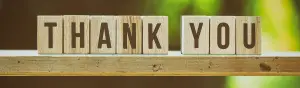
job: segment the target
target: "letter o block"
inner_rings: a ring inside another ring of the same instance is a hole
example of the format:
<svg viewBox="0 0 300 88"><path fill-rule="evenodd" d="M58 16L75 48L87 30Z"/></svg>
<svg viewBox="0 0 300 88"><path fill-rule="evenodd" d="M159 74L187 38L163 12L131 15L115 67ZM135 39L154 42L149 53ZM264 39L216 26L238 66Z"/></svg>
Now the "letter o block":
<svg viewBox="0 0 300 88"><path fill-rule="evenodd" d="M210 54L235 54L235 17L233 16L213 16L212 18L211 16L210 29Z"/></svg>

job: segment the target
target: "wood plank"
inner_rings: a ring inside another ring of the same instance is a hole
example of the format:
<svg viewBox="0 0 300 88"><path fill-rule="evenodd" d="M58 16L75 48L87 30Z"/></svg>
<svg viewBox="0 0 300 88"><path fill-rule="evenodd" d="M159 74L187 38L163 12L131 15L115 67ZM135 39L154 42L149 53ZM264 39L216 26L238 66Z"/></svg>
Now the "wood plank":
<svg viewBox="0 0 300 88"><path fill-rule="evenodd" d="M0 72L0 76L300 76L300 72L7 72L9 73L4 72Z"/></svg>
<svg viewBox="0 0 300 88"><path fill-rule="evenodd" d="M236 54L261 54L261 32L260 17L252 16L237 16L236 19ZM247 28L244 28L245 27Z"/></svg>
<svg viewBox="0 0 300 88"><path fill-rule="evenodd" d="M63 17L60 15L41 15L36 18L38 19L37 26L37 45L38 53L41 54L59 54L63 53L63 34Z"/></svg>
<svg viewBox="0 0 300 88"><path fill-rule="evenodd" d="M181 44L182 48L182 54L188 55L189 54L209 54L209 35L210 17L208 16L182 16L182 30L181 28L182 36Z"/></svg>
<svg viewBox="0 0 300 88"><path fill-rule="evenodd" d="M144 16L142 17L143 23L143 54L168 54L169 47L168 40L168 17L166 16ZM150 38L154 40L152 40L149 41L149 34L153 36L153 37ZM156 42L155 40L156 38L157 40ZM156 31L157 29L157 33Z"/></svg>
<svg viewBox="0 0 300 88"><path fill-rule="evenodd" d="M0 74L3 75L70 75L176 75L220 75L224 76L231 75L299 75L300 71L299 65L300 63L300 55L298 54L286 56L276 56L268 55L270 56L256 55L82 55L47 55L25 56L20 56L14 55L8 56L0 55Z"/></svg>
<svg viewBox="0 0 300 88"><path fill-rule="evenodd" d="M210 54L235 54L235 48L236 44L235 39L235 17L233 16L212 16L210 22Z"/></svg>
<svg viewBox="0 0 300 88"><path fill-rule="evenodd" d="M85 54L89 53L89 16L87 15L64 15L64 53L68 54L72 54L76 53Z"/></svg>
<svg viewBox="0 0 300 88"><path fill-rule="evenodd" d="M91 16L91 29L90 36L91 34L90 41L91 44L90 48L90 52L93 54L115 54L116 52L116 21L115 16Z"/></svg>
<svg viewBox="0 0 300 88"><path fill-rule="evenodd" d="M142 54L142 21L141 16L117 16L117 54ZM123 40L123 38L126 38L126 40Z"/></svg>

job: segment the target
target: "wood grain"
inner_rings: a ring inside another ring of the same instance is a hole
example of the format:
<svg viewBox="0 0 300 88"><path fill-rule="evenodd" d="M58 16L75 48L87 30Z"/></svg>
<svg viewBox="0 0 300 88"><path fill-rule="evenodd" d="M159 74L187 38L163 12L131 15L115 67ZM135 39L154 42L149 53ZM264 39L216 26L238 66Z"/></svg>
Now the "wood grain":
<svg viewBox="0 0 300 88"><path fill-rule="evenodd" d="M95 54L115 54L116 52L116 21L115 16L90 16L91 20L89 21L91 22L90 25L90 42L91 44L90 49L90 53ZM101 39L103 43L103 44L99 42L100 40L100 38L103 38ZM99 31L102 30L103 30L103 32ZM101 34L103 37L100 37ZM101 48L99 47L100 45L101 47ZM100 43L101 45L98 44Z"/></svg>
<svg viewBox="0 0 300 88"><path fill-rule="evenodd" d="M60 15L41 15L37 17L37 45L38 53L41 54L62 54L63 52L63 17ZM49 38L50 37L52 38Z"/></svg>
<svg viewBox="0 0 300 88"><path fill-rule="evenodd" d="M64 53L69 54L85 54L89 53L89 36L90 32L89 23L89 16L87 15L64 15L63 19L64 21ZM73 35L72 30L72 23L75 23L75 32ZM81 43L79 42L83 39L84 39L84 43L83 47L81 47ZM83 23L83 31L81 31L81 29L80 24ZM72 37L74 37L75 35L75 42L73 43ZM74 48L72 45L75 43ZM80 35L82 37L79 37ZM83 32L85 33L82 33ZM78 35L79 33L79 36Z"/></svg>
<svg viewBox="0 0 300 88"><path fill-rule="evenodd" d="M142 21L141 16L117 16L117 44L117 54L142 54ZM129 31L124 34L125 30L124 28L128 28L123 26L125 26L124 23L129 25L129 27L128 27L130 31ZM123 42L124 42L127 41L127 48L123 47ZM131 36L133 44L131 44L129 34L130 33L132 37ZM134 26L136 31L135 33L135 37L132 35L134 35L133 30ZM123 36L124 37L127 36L127 40L123 40ZM135 45L135 48L131 47ZM135 26L132 25L135 24Z"/></svg>
<svg viewBox="0 0 300 88"><path fill-rule="evenodd" d="M188 55L189 54L209 54L209 48L210 48L209 44L210 44L209 38L209 34L210 28L209 30L210 22L210 17L208 16L182 16L182 27L181 31L182 33L181 44L182 49L181 47L182 54ZM193 27L193 28L191 27L192 25ZM196 34L199 33L199 35ZM193 31L194 29L194 33ZM199 28L200 27L202 28ZM196 39L198 40L195 40Z"/></svg>
<svg viewBox="0 0 300 88"><path fill-rule="evenodd" d="M236 54L261 54L261 28L260 17L252 16L237 16L236 19ZM248 37L243 36L245 35L244 32L245 32L244 25L245 27L244 23L248 24L247 25L247 29L246 31L248 32L246 36ZM252 27L254 27L255 33L252 33ZM246 45L250 48L246 48L245 43L245 39L247 42L247 44ZM252 43L254 44L253 47L251 47ZM254 41L250 41L253 39L255 39ZM254 38L251 36L255 36ZM254 24L254 25L251 24L255 23ZM256 35L253 35L254 34Z"/></svg>
<svg viewBox="0 0 300 88"><path fill-rule="evenodd" d="M233 16L212 16L210 22L210 54L235 54L235 49L236 44L235 39L235 17ZM225 29L228 27L228 31L229 33L227 35ZM228 38L227 38L224 36L228 35ZM220 39L218 39L218 36L220 36ZM228 43L226 43L226 40L228 40ZM222 48L220 47L225 46ZM217 33L219 32L220 34ZM222 25L223 24L225 25Z"/></svg>
<svg viewBox="0 0 300 88"><path fill-rule="evenodd" d="M168 34L168 17L166 16L144 16L142 17L143 23L143 54L168 54L169 47ZM155 33L155 28L158 27L156 34L154 36L156 35L157 37L157 41L156 43L154 39L149 41L149 34L150 34L154 33ZM152 41L152 48L150 48L150 41ZM150 23L152 27L150 27L151 29L148 28ZM149 30L152 30L152 32L150 33L149 32ZM159 26L157 25L160 24Z"/></svg>
<svg viewBox="0 0 300 88"><path fill-rule="evenodd" d="M181 75L202 75L206 76L213 75L219 75L223 76L232 75L300 75L300 70L299 66L300 62L300 56L264 56L256 55L242 56L230 55L226 56L216 55L181 55L177 56L159 55L155 56L147 55L139 55L131 56L133 55L115 56L103 56L99 55L93 56L67 56L58 55L54 56L0 56L0 74L3 75L104 75L112 76L115 75Z"/></svg>

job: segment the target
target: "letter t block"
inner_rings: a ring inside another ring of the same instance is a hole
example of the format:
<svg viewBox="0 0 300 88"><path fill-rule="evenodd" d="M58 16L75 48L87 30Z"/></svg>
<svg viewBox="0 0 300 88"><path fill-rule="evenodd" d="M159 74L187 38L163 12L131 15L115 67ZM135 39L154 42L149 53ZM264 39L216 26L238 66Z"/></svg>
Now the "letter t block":
<svg viewBox="0 0 300 88"><path fill-rule="evenodd" d="M63 19L62 16L38 16L37 19L38 19L37 26L37 45L38 53L41 54L59 54L63 53L63 46L62 48L63 41L63 37L62 33L63 33L62 27L63 23Z"/></svg>

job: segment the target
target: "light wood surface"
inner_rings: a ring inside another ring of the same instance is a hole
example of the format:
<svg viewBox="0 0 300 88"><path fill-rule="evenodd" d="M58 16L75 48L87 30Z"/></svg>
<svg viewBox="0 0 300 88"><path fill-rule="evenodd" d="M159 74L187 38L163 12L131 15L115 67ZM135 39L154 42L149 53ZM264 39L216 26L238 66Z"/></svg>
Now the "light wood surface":
<svg viewBox="0 0 300 88"><path fill-rule="evenodd" d="M60 15L41 15L37 17L37 48L39 52L39 53L43 54L44 53L54 53L58 54L63 53L63 49L62 51L63 45L62 47L63 41L63 21L63 17ZM49 38L50 37L52 38Z"/></svg>
<svg viewBox="0 0 300 88"><path fill-rule="evenodd" d="M89 30L90 30L89 25L89 15L65 15L63 16L64 24L64 53L68 54L72 54L76 53L85 54L89 53L89 33L90 35ZM75 23L75 33L74 35L76 39L75 40L75 48L72 47L72 29L72 23ZM81 32L81 29L80 24L83 23L84 23L83 26L84 33ZM83 40L84 38L84 46L82 47L80 47L81 45L80 41ZM84 37L79 37L82 36ZM78 35L79 34L81 35Z"/></svg>
<svg viewBox="0 0 300 88"><path fill-rule="evenodd" d="M260 17L252 16L236 16L236 54L261 54L261 28ZM251 46L252 43L254 43L254 47L252 47L246 48L244 40L245 41L247 41L247 43L246 45ZM244 36L244 31L245 31L249 32L245 35L247 35L247 40ZM247 30L244 29L244 23L247 23ZM252 36L255 36L255 40L254 42L250 41L252 40ZM254 27L255 32L253 34L252 32L252 28ZM254 22L254 26L252 25ZM254 34L256 35L253 35Z"/></svg>
<svg viewBox="0 0 300 88"><path fill-rule="evenodd" d="M143 54L167 54L169 49L168 32L168 17L166 16L144 16L142 17L143 23ZM152 40L149 41L149 30L152 30L150 34L155 33L155 34L157 37L157 44L154 39ZM150 50L150 41L152 42L152 47ZM158 27L156 34L155 32L155 28ZM148 28L150 23L152 27L150 27L151 29ZM159 47L160 45L160 49ZM158 25L159 24L161 25Z"/></svg>
<svg viewBox="0 0 300 88"><path fill-rule="evenodd" d="M91 26L90 24L91 29L90 30L90 42L91 44L90 49L90 53L95 53L115 54L116 52L116 21L115 16L91 16L90 22ZM101 39L103 42L104 43L100 45L101 47L100 49L99 45ZM103 30L102 32L99 30ZM102 37L99 36L102 35ZM111 43L108 43L109 42ZM111 47L108 47L109 46Z"/></svg>
<svg viewBox="0 0 300 88"><path fill-rule="evenodd" d="M181 28L182 36L181 42L182 46L182 54L187 54L185 55L192 54L209 54L209 34L210 29L209 28L210 17L208 16L182 16L182 30ZM198 42L196 43L195 39L198 37ZM192 25L193 27L193 28L191 27ZM194 31L194 32L192 31L193 29ZM196 44L198 45L195 45Z"/></svg>
<svg viewBox="0 0 300 88"><path fill-rule="evenodd" d="M158 75L167 76L165 75L175 76L179 75L186 76L213 76L252 75L256 76L271 75L288 75L292 76L296 75L300 75L300 70L299 66L300 62L300 53L277 53L264 55L181 55L179 51L173 52L169 52L169 55L98 55L93 54L91 55L83 55L69 54L63 55L55 54L39 55L34 53L35 51L0 51L0 74L3 75L61 75L71 75L93 76L97 75L102 76L153 76ZM18 56L18 53L25 54Z"/></svg>
<svg viewBox="0 0 300 88"><path fill-rule="evenodd" d="M117 16L117 48L117 54L142 54L142 21L141 16ZM124 24L125 23L129 25L129 30L131 30L126 33L127 35L122 34L125 32L126 32L124 28L126 28ZM136 48L131 47L132 44L131 43L129 40L131 38L132 38L132 43L136 45ZM126 50L124 46L123 48L123 42L126 41L127 41L127 48ZM133 27L135 27L135 37L132 35L134 35L133 31ZM127 36L127 40L123 40L123 36L124 37ZM129 33L131 34L129 37ZM135 26L132 25L135 24ZM135 39L135 44L134 42ZM130 37L131 35L132 37Z"/></svg>
<svg viewBox="0 0 300 88"><path fill-rule="evenodd" d="M212 16L210 20L210 54L235 54L235 44L236 46L235 38L236 34L235 33L235 16ZM228 26L228 30L229 32L230 33L226 34L225 28L227 26L221 26L222 23L226 23L224 24ZM219 35L220 37L220 45L225 46L225 48L221 48L218 44L218 37ZM228 35L228 37L227 39L224 37L227 35ZM218 35L218 32L220 32L220 34ZM228 40L228 43L225 41ZM227 47L226 44L229 44ZM220 29L218 28L219 26L220 28Z"/></svg>

